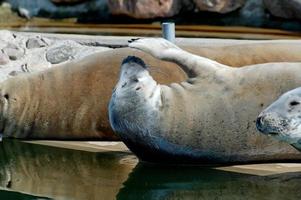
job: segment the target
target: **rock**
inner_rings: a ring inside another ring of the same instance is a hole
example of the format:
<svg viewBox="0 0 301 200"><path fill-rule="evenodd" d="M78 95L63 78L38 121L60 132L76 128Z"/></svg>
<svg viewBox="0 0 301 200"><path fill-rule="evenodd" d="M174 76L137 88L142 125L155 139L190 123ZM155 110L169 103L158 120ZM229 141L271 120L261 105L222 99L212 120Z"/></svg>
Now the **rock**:
<svg viewBox="0 0 301 200"><path fill-rule="evenodd" d="M29 20L33 17L28 9L20 7L19 6L17 11L19 15L20 16L27 19L28 20Z"/></svg>
<svg viewBox="0 0 301 200"><path fill-rule="evenodd" d="M59 4L71 4L83 2L88 0L50 0L54 3Z"/></svg>
<svg viewBox="0 0 301 200"><path fill-rule="evenodd" d="M38 48L45 47L47 45L44 40L39 37L35 37L37 38L29 38L26 43L26 48L30 49L34 48Z"/></svg>
<svg viewBox="0 0 301 200"><path fill-rule="evenodd" d="M20 74L22 74L22 72L19 72L14 70L10 72L9 75L12 76L16 76Z"/></svg>
<svg viewBox="0 0 301 200"><path fill-rule="evenodd" d="M281 0L263 0L265 6L269 12L273 15L277 17L280 17L288 19L301 19L301 0L285 0L287 1Z"/></svg>
<svg viewBox="0 0 301 200"><path fill-rule="evenodd" d="M127 15L131 17L142 19L152 18L163 17L170 17L178 14L182 8L183 3L185 3L188 1L174 0L139 0L141 1L134 0L130 0L126 1L122 0L108 0L108 4L110 11L113 15Z"/></svg>
<svg viewBox="0 0 301 200"><path fill-rule="evenodd" d="M74 57L75 51L75 49L70 46L65 45L61 45L61 46L49 49L46 53L46 57L47 61L51 63L52 64L57 64L68 60L73 57Z"/></svg>
<svg viewBox="0 0 301 200"><path fill-rule="evenodd" d="M13 11L17 11L21 14L24 14L24 12L20 13L20 8L22 11L26 11L24 17L42 17L59 19L66 18L76 18L80 21L94 20L97 19L107 19L110 15L108 11L107 0L72 0L74 3L71 5L66 2L69 1L71 4L71 0L53 0L54 1L46 0L32 0L28 1L20 0L4 0L11 5ZM56 1L56 3L53 2Z"/></svg>
<svg viewBox="0 0 301 200"><path fill-rule="evenodd" d="M244 24L247 26L253 26L262 27L267 21L268 20L266 15L267 15L265 10L264 7L262 0L247 0L245 4L243 6L239 11L238 14L240 15L233 17L236 18L234 17L238 18L236 20L239 24L243 25Z"/></svg>
<svg viewBox="0 0 301 200"><path fill-rule="evenodd" d="M193 0L196 5L197 8L202 11L206 11L222 13L227 13L235 10L245 4L245 0Z"/></svg>
<svg viewBox="0 0 301 200"><path fill-rule="evenodd" d="M0 65L4 65L8 63L9 63L10 59L9 59L8 55L7 55L2 51L0 51Z"/></svg>
<svg viewBox="0 0 301 200"><path fill-rule="evenodd" d="M24 56L24 50L17 46L13 44L8 44L4 49L3 47L3 52L8 56L10 60L17 60Z"/></svg>

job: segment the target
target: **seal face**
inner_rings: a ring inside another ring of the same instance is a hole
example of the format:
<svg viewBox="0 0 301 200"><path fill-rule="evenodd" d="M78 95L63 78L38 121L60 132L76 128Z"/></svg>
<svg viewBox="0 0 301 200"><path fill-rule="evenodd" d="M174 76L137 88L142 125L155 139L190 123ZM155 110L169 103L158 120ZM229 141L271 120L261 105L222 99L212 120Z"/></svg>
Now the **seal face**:
<svg viewBox="0 0 301 200"><path fill-rule="evenodd" d="M259 131L264 134L271 136L281 141L285 141L295 147L301 151L301 88L297 88L287 92L281 96L261 113L258 117L256 122L256 126Z"/></svg>

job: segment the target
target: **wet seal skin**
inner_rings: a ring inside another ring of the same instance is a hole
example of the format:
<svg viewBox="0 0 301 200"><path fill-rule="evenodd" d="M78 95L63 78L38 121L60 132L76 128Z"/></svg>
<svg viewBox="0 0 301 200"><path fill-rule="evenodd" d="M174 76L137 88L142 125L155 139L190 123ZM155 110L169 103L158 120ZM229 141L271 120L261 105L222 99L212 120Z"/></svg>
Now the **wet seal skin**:
<svg viewBox="0 0 301 200"><path fill-rule="evenodd" d="M265 109L262 112L258 117L256 123L257 129L262 133L278 140L286 142L290 144L300 151L301 151L301 87L289 91L282 95L275 101L269 106Z"/></svg>
<svg viewBox="0 0 301 200"><path fill-rule="evenodd" d="M173 83L169 85L159 84L153 79L145 65L143 60L133 56L127 57L122 63L118 82L115 87L109 105L109 115L110 123L113 129L125 143L142 161L162 163L191 163L195 164L216 163L239 163L256 162L300 160L301 156L299 152L290 146L257 133L256 129L255 120L264 105L268 105L280 94L301 84L301 63L270 63L236 68L232 68L209 59L192 54L163 39L157 38L149 38L136 40L129 44L130 47L141 50L159 59L178 64L189 77L186 81L179 83Z"/></svg>

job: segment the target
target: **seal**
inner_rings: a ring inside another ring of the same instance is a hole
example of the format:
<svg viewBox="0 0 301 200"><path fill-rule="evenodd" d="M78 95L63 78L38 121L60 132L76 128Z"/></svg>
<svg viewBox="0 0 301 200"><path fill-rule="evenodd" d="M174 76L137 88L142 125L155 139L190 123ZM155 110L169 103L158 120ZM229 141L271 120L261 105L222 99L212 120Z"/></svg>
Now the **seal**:
<svg viewBox="0 0 301 200"><path fill-rule="evenodd" d="M184 70L188 77L186 81L179 83L173 83L169 85L158 84L149 73L147 66L142 59L130 56L122 62L119 79L113 92L109 106L109 117L111 126L124 142L142 161L166 163L232 163L263 162L275 160L287 160L300 159L301 155L294 148L256 133L255 119L265 105L271 102L276 96L301 84L301 63L270 63L236 68L232 68L209 59L192 54L163 39L151 39L142 39L132 42L129 46L143 51L159 59L176 63Z"/></svg>
<svg viewBox="0 0 301 200"><path fill-rule="evenodd" d="M126 48L126 49L113 50L88 56L81 60L76 60L41 72L16 76L5 81L0 84L0 131L4 137L8 137L32 139L57 139L114 140L118 139L111 129L108 119L107 107L111 94L113 88L117 80L120 62L117 58L123 56L130 52L143 57L148 60L150 65L154 66L153 75L163 82L167 83L171 81L175 81L185 79L185 74L174 66L167 63L158 62L150 56Z"/></svg>
<svg viewBox="0 0 301 200"><path fill-rule="evenodd" d="M148 64L150 73L159 84L168 84L185 80L187 77L183 70L174 63L162 61L140 51L128 48L121 48L98 53L86 57L80 60L74 60L68 63L60 64L45 71L23 75L19 75L4 82L0 83L0 135L2 134L6 137L11 137L27 139L61 139L72 140L76 139L87 140L117 140L118 138L113 132L109 124L107 107L114 87L118 78L119 68L121 60L128 55L135 55L141 58ZM180 41L184 49L198 55L202 55L209 58L216 59L220 62L228 65L238 67L250 64L277 61L297 61L301 60L301 42L296 40L292 41L260 41L226 40L214 40L214 42L205 40L197 40L201 42L192 44L186 39ZM244 50L248 53L241 54Z"/></svg>
<svg viewBox="0 0 301 200"><path fill-rule="evenodd" d="M274 102L260 113L257 119L256 124L258 130L262 133L270 136L278 140L286 142L290 144L300 151L301 151L301 87L289 91L282 95Z"/></svg>

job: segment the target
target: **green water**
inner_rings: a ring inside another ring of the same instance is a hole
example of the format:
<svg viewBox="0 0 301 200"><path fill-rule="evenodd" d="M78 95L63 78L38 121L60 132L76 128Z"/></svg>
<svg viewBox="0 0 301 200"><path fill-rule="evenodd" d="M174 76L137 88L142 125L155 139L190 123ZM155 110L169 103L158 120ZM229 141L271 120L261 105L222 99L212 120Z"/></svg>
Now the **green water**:
<svg viewBox="0 0 301 200"><path fill-rule="evenodd" d="M50 199L87 200L102 199L106 200L115 199L123 200L158 199L166 200L195 199L227 199L231 200L240 199L273 199L277 200L290 199L301 199L301 173L290 173L267 176L259 176L220 171L209 167L188 167L162 166L142 164L136 164L136 159L132 154L113 152L94 153L56 148L38 145L30 144L12 140L6 140L0 144L0 199L26 200L33 199Z"/></svg>

